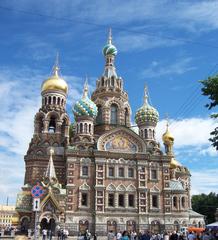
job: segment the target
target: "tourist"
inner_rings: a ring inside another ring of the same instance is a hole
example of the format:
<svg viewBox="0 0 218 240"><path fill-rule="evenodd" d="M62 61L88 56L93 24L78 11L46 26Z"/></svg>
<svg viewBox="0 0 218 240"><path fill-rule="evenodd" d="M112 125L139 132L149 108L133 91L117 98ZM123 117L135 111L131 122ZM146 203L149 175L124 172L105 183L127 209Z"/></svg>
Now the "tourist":
<svg viewBox="0 0 218 240"><path fill-rule="evenodd" d="M188 236L187 237L188 240L196 240L196 234L195 236L194 232L189 232Z"/></svg>
<svg viewBox="0 0 218 240"><path fill-rule="evenodd" d="M129 240L128 234L129 233L125 230L122 235L122 236L121 240Z"/></svg>
<svg viewBox="0 0 218 240"><path fill-rule="evenodd" d="M122 232L120 231L118 231L116 236L116 240L121 240L122 236Z"/></svg>
<svg viewBox="0 0 218 240"><path fill-rule="evenodd" d="M43 229L42 232L42 240L46 240L47 234L47 229Z"/></svg>
<svg viewBox="0 0 218 240"><path fill-rule="evenodd" d="M109 231L107 236L108 240L114 240L115 236L114 232L111 230Z"/></svg>
<svg viewBox="0 0 218 240"><path fill-rule="evenodd" d="M174 232L171 234L169 239L172 240L178 240L178 235L176 231L172 231Z"/></svg>

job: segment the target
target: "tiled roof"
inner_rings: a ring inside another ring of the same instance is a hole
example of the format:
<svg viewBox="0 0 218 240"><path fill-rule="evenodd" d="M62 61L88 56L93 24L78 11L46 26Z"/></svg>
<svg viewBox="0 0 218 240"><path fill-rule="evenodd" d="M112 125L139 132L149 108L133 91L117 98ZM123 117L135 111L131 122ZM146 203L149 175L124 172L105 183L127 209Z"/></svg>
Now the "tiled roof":
<svg viewBox="0 0 218 240"><path fill-rule="evenodd" d="M181 182L176 180L171 180L170 183L170 190L181 190L179 191L184 190L183 186Z"/></svg>

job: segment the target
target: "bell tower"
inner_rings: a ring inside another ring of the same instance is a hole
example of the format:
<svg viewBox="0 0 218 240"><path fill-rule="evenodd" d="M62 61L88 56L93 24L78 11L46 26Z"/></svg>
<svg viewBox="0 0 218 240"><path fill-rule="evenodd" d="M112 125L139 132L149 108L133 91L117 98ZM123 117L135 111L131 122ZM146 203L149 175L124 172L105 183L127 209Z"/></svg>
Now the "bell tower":
<svg viewBox="0 0 218 240"><path fill-rule="evenodd" d="M119 125L130 127L130 121L131 109L128 100L128 95L123 89L123 79L117 75L115 65L115 58L117 54L117 49L112 43L112 34L110 29L107 43L103 49L103 54L105 58L105 64L104 71L101 77L97 80L96 84L96 88L92 95L92 100L97 106L98 110L98 114L96 118L95 125L95 134L101 134L106 131L111 129Z"/></svg>
<svg viewBox="0 0 218 240"><path fill-rule="evenodd" d="M60 70L57 55L57 58L53 68L51 76L42 83L41 89L42 103L41 107L35 116L34 123L34 133L30 143L29 148L25 157L26 170L25 177L25 184L35 184L36 181L41 180L46 169L48 163L48 159L49 149L52 147L55 153L54 164L57 173L57 177L60 183L65 184L65 171L64 148L68 144L69 140L69 131L70 121L66 111L66 101L68 89L68 86L66 82L60 75Z"/></svg>

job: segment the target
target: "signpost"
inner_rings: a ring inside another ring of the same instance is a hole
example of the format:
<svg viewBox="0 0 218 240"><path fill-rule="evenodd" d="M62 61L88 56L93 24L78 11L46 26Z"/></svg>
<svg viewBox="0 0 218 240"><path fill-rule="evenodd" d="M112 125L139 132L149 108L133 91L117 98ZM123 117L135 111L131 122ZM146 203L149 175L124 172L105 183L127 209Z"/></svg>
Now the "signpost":
<svg viewBox="0 0 218 240"><path fill-rule="evenodd" d="M33 198L33 210L35 213L35 219L34 236L34 240L37 240L37 223L38 211L40 211L40 197L44 194L44 190L43 190L42 186L38 185L40 184L38 183L31 189L31 193Z"/></svg>

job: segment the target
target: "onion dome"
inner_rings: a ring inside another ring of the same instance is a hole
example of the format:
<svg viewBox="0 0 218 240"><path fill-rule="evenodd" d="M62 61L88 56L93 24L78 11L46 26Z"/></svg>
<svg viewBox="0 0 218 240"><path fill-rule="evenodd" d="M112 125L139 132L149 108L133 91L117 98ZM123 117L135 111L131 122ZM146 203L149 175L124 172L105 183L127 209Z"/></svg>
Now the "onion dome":
<svg viewBox="0 0 218 240"><path fill-rule="evenodd" d="M173 145L174 141L174 138L170 132L168 127L169 127L168 121L167 123L167 128L165 133L163 134L162 139L164 143L164 144L169 145Z"/></svg>
<svg viewBox="0 0 218 240"><path fill-rule="evenodd" d="M183 166L175 159L173 157L170 162L170 168L176 169L175 168Z"/></svg>
<svg viewBox="0 0 218 240"><path fill-rule="evenodd" d="M85 116L95 118L97 115L97 107L95 103L90 99L89 100L88 93L88 86L87 81L84 86L84 90L82 98L78 101L75 104L73 108L73 112L75 116L76 117Z"/></svg>
<svg viewBox="0 0 218 240"><path fill-rule="evenodd" d="M156 125L159 119L159 114L157 110L148 103L148 99L147 88L146 86L144 90L145 94L144 98L144 102L143 106L138 109L135 116L135 121L137 125L140 125L148 122L152 122L155 126Z"/></svg>
<svg viewBox="0 0 218 240"><path fill-rule="evenodd" d="M106 58L107 55L111 55L116 56L117 54L117 49L112 43L112 37L111 28L109 32L108 43L104 46L103 51L103 53Z"/></svg>
<svg viewBox="0 0 218 240"><path fill-rule="evenodd" d="M68 91L68 86L65 80L59 76L59 72L58 59L56 59L56 62L53 68L52 75L42 83L41 90L42 92L50 90L56 90L63 91L66 95Z"/></svg>

